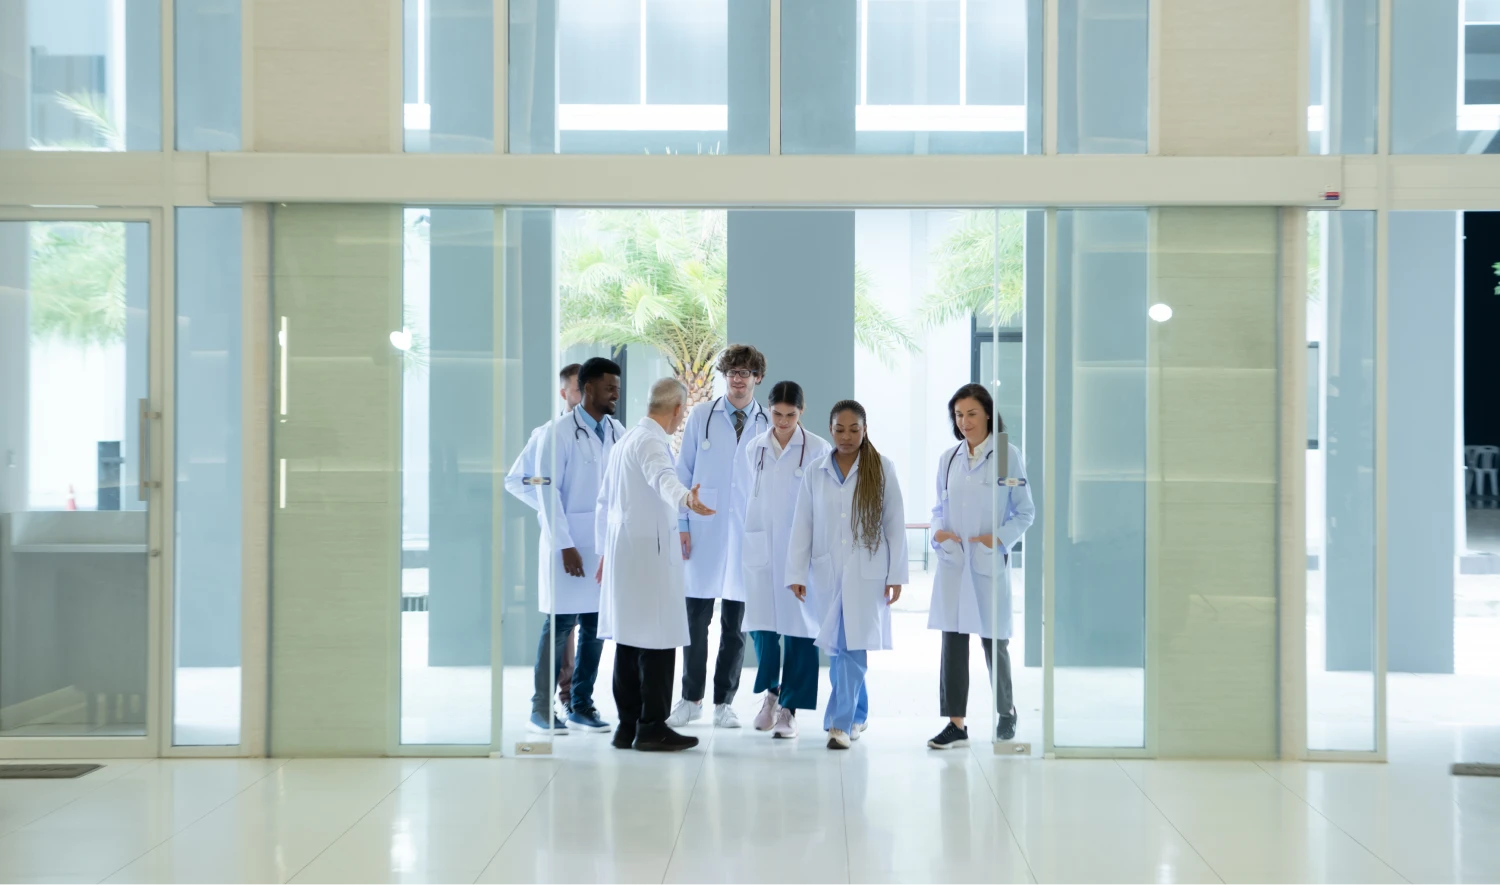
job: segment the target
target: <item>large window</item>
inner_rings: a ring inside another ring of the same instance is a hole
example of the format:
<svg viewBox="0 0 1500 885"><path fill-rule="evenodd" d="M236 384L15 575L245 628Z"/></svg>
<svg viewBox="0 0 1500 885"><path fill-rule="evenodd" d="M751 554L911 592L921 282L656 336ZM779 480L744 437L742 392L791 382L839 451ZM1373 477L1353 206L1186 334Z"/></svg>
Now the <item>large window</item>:
<svg viewBox="0 0 1500 885"><path fill-rule="evenodd" d="M161 25L159 0L11 0L0 7L0 57L9 60L0 70L0 88L24 99L0 103L0 149L124 151L129 150L157 151L162 149L161 84Z"/></svg>
<svg viewBox="0 0 1500 885"><path fill-rule="evenodd" d="M403 0L403 109L405 150L411 152L457 153L486 153L494 150L494 75L495 56L492 0Z"/></svg>
<svg viewBox="0 0 1500 885"><path fill-rule="evenodd" d="M1376 151L1378 107L1379 8L1377 0L1314 0L1310 4L1308 142L1311 154L1370 154Z"/></svg>
<svg viewBox="0 0 1500 885"><path fill-rule="evenodd" d="M241 149L241 75L243 64L241 49L241 0L174 0L175 24L175 108L177 149L185 151L232 151Z"/></svg>
<svg viewBox="0 0 1500 885"><path fill-rule="evenodd" d="M1476 154L1500 151L1494 140L1500 128L1500 4L1492 0L1393 0L1391 107L1392 121L1392 153Z"/></svg>

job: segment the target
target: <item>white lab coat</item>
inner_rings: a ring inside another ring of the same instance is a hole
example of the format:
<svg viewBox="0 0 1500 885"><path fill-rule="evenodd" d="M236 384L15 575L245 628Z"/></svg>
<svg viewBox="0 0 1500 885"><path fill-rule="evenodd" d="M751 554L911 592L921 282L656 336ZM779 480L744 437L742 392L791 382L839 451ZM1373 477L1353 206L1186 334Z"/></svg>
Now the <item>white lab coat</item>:
<svg viewBox="0 0 1500 885"><path fill-rule="evenodd" d="M770 427L769 415L758 402L752 401L746 408L746 421L740 439L736 440L732 416L733 408L723 396L694 407L686 422L677 469L678 478L687 487L699 486L700 502L718 513L707 518L691 512L685 514L691 538L690 554L686 566L687 596L694 598L721 598L733 601L745 601L740 550L743 534L744 500L738 500L734 484L735 467L753 437ZM704 450L705 430L710 447Z"/></svg>
<svg viewBox="0 0 1500 885"><path fill-rule="evenodd" d="M597 503L595 530L604 559L598 637L638 648L661 649L682 647L690 643L684 591L684 571L676 525L679 510L690 491L678 480L672 460L668 436L654 420L645 417L616 444L603 478Z"/></svg>
<svg viewBox="0 0 1500 885"><path fill-rule="evenodd" d="M843 617L848 650L882 650L892 648L890 612L883 593L887 585L906 585L909 581L904 510L895 464L888 458L881 456L885 477L882 538L874 553L855 541L852 526L852 500L857 481L859 461L852 466L847 483L838 483L830 451L807 469L798 495L788 549L785 579L788 585L800 582L808 587L808 604L816 606L821 621L816 645L830 651L836 649L839 614Z"/></svg>
<svg viewBox="0 0 1500 885"><path fill-rule="evenodd" d="M539 548L539 610L545 613L573 614L598 612L599 588L594 576L598 561L594 527L599 485L610 451L625 432L624 426L608 415L604 419L604 439L602 443L587 420L572 410L537 429L506 478L506 489L537 510L541 529ZM560 551L576 547L583 561L584 577L569 576L564 570ZM550 484L530 486L524 482L526 476L551 477Z"/></svg>
<svg viewBox="0 0 1500 885"><path fill-rule="evenodd" d="M820 619L814 607L800 601L786 588L785 569L797 497L807 470L831 449L829 442L799 426L793 433L786 447L778 457L772 439L773 429L757 435L746 447L736 475L735 487L746 500L742 554L742 569L746 608L742 629L772 631L788 636L817 638Z"/></svg>
<svg viewBox="0 0 1500 885"><path fill-rule="evenodd" d="M971 470L965 441L939 455L936 483L937 503L932 510L932 534L945 529L964 539L961 543L950 540L933 544L937 558L928 625L930 629L978 635L988 639L1010 639L1013 633L1009 553L1035 518L1035 509L1028 485L1004 485L1000 483L999 468L994 451L995 438L992 434L984 444L980 462ZM1012 444L1008 448L1009 477L1025 482L1026 474L1021 452ZM967 538L992 533L999 543L992 549ZM994 528L998 512L1000 525Z"/></svg>

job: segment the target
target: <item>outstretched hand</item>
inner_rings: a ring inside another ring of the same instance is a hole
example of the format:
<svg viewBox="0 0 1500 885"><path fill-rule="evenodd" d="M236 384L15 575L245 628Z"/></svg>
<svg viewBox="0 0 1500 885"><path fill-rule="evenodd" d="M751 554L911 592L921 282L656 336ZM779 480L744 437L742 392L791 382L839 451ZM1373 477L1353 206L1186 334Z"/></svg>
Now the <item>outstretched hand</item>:
<svg viewBox="0 0 1500 885"><path fill-rule="evenodd" d="M699 494L699 490L700 486L695 484L690 491L685 501L685 507L702 516L712 516L717 512L713 509L709 508L700 501Z"/></svg>

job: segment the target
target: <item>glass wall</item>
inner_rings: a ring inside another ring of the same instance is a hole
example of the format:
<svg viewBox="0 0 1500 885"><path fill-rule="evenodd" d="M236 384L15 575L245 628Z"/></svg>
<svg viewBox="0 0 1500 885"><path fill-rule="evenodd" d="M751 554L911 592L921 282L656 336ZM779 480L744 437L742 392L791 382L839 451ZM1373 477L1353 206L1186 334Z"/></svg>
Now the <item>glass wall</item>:
<svg viewBox="0 0 1500 885"><path fill-rule="evenodd" d="M1015 154L1040 152L1041 2L1028 0L843 0L829 3L786 4L782 9L781 152L791 154Z"/></svg>
<svg viewBox="0 0 1500 885"><path fill-rule="evenodd" d="M519 0L510 4L510 152L519 153L763 154L769 151L769 66L770 0Z"/></svg>
<svg viewBox="0 0 1500 885"><path fill-rule="evenodd" d="M1480 154L1500 151L1494 139L1500 128L1500 5L1491 0L1392 0L1391 153L1436 154Z"/></svg>
<svg viewBox="0 0 1500 885"><path fill-rule="evenodd" d="M1149 0L1062 0L1059 5L1059 35L1057 131L1058 153L1145 154L1148 147Z"/></svg>
<svg viewBox="0 0 1500 885"><path fill-rule="evenodd" d="M173 745L235 745L240 744L242 508L242 328L241 267L243 248L240 208L177 209L175 447L175 558L173 645Z"/></svg>
<svg viewBox="0 0 1500 885"><path fill-rule="evenodd" d="M160 478L154 475L152 444L160 442L149 397L148 344L151 234L145 223L69 221L61 222L0 222L0 459L0 680L0 737L145 735L147 727L149 506Z"/></svg>
<svg viewBox="0 0 1500 885"><path fill-rule="evenodd" d="M1314 750L1374 751L1376 706L1375 369L1375 212L1309 212L1307 325L1309 437L1306 468L1307 586L1308 749Z"/></svg>
<svg viewBox="0 0 1500 885"><path fill-rule="evenodd" d="M403 111L406 152L487 153L494 150L494 6L491 0L403 0Z"/></svg>
<svg viewBox="0 0 1500 885"><path fill-rule="evenodd" d="M175 88L176 147L183 151L235 151L241 149L241 78L243 63L241 48L241 0L174 0Z"/></svg>
<svg viewBox="0 0 1500 885"><path fill-rule="evenodd" d="M161 16L159 0L13 0L0 7L0 56L15 61L0 69L0 89L5 92L0 119L0 150L158 151L162 149L161 82Z"/></svg>
<svg viewBox="0 0 1500 885"><path fill-rule="evenodd" d="M1308 143L1311 154L1373 154L1376 150L1378 113L1379 3L1375 0L1314 0L1310 3Z"/></svg>

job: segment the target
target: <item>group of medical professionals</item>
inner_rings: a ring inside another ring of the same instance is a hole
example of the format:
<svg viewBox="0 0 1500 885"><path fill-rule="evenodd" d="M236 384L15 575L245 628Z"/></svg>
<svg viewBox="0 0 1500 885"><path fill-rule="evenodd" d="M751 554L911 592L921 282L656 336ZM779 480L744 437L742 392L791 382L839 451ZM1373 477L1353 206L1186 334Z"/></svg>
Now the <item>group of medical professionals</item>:
<svg viewBox="0 0 1500 885"><path fill-rule="evenodd" d="M763 697L752 727L777 739L798 738L797 713L819 706L820 648L830 656L830 694L823 720L828 749L847 750L869 725L868 652L892 648L890 608L909 581L905 512L895 465L872 444L865 409L853 399L836 402L828 417L826 437L806 428L804 390L792 380L774 383L763 403L755 396L766 375L766 358L753 345L733 344L716 363L726 393L690 408L687 387L672 377L651 386L647 415L628 429L614 418L621 390L621 368L599 357L561 371L563 414L535 430L506 478L506 490L536 510L541 527L539 608L549 617L538 641L530 730L546 734L613 731L614 747L647 751L685 750L699 742L679 730L707 716L709 630L716 608L721 618L712 689L712 722L717 728L741 728L735 708L748 631L759 658L753 691ZM930 540L936 563L928 627L942 631L939 703L945 726L926 746L938 750L966 747L970 637L978 633L996 688L997 740L1013 739L1017 725L1008 648L1011 635L1010 553L1035 517L1020 450L996 445L1005 425L984 385L965 384L950 399L946 418L958 443L939 456ZM620 723L604 722L593 699L604 640L616 642L613 690ZM673 705L672 687L679 647L684 659L679 698ZM565 718L554 711L551 693L554 678ZM674 457L673 436L682 429L680 450Z"/></svg>

